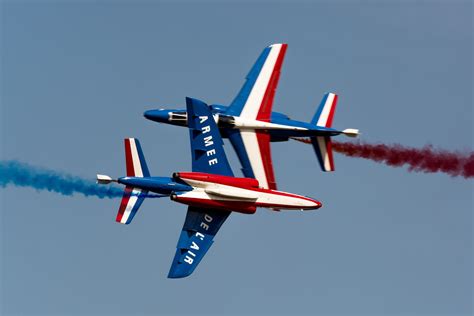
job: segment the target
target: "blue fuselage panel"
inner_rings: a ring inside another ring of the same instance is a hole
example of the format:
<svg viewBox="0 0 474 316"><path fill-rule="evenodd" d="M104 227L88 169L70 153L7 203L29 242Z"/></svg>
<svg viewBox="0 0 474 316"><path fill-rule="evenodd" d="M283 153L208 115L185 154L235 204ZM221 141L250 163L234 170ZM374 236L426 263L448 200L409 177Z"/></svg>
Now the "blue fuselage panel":
<svg viewBox="0 0 474 316"><path fill-rule="evenodd" d="M185 183L177 179L166 177L123 177L118 179L118 183L124 184L125 185L139 188L144 190L162 194L168 195L174 192L178 192L191 191L193 188Z"/></svg>
<svg viewBox="0 0 474 316"><path fill-rule="evenodd" d="M335 129L317 126L309 123L290 119L287 115L277 112L272 112L270 123L292 127L300 129L270 129L267 131L271 136L271 142L284 141L291 137L331 136L339 135L341 132ZM160 110L150 110L145 112L144 115L147 119L157 122L180 126L187 126L187 114L185 109L162 109ZM215 115L223 115L220 117L224 117L228 116L227 109L229 107L222 105L211 105L212 113ZM227 138L227 131L233 128L231 124L220 119L218 124L222 137Z"/></svg>

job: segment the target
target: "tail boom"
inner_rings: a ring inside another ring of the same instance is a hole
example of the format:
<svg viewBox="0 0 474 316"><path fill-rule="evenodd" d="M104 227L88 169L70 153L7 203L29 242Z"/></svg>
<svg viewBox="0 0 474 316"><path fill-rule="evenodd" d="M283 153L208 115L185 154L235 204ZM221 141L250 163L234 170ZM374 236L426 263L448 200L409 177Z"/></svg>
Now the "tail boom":
<svg viewBox="0 0 474 316"><path fill-rule="evenodd" d="M332 148L331 138L327 136L317 136L310 139L321 167L322 171L330 172L335 170L334 163Z"/></svg>

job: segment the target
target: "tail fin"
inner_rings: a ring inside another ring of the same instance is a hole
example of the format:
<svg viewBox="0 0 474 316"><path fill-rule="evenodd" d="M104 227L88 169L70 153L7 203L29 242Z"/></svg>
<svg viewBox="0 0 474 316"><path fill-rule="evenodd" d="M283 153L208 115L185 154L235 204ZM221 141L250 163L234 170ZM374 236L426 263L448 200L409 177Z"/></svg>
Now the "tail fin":
<svg viewBox="0 0 474 316"><path fill-rule="evenodd" d="M143 153L138 139L132 138L124 139L125 148L126 164L126 168L127 176L136 177L149 177L150 175Z"/></svg>
<svg viewBox="0 0 474 316"><path fill-rule="evenodd" d="M142 150L138 139L132 138L124 139L126 163L126 172L128 177L149 177L150 175ZM116 222L124 224L130 224L148 192L141 189L129 186L125 186L123 195L119 210L116 218Z"/></svg>
<svg viewBox="0 0 474 316"><path fill-rule="evenodd" d="M327 172L335 170L333 157L332 148L331 138L328 136L317 136L315 137L311 137L311 142L315 151L322 170Z"/></svg>
<svg viewBox="0 0 474 316"><path fill-rule="evenodd" d="M334 115L337 103L338 97L335 93L326 93L323 98L316 113L310 123L322 127L330 128L332 125ZM315 151L322 170L325 171L335 171L334 164L331 139L329 136L318 136L314 137L311 137L311 142Z"/></svg>
<svg viewBox="0 0 474 316"><path fill-rule="evenodd" d="M116 222L124 224L130 224L132 220L142 203L144 199L147 194L147 191L142 190L138 188L134 188L130 186L126 186L123 195L119 210L117 214Z"/></svg>
<svg viewBox="0 0 474 316"><path fill-rule="evenodd" d="M311 122L313 124L320 127L331 128L337 103L338 97L335 93L326 93L323 98L318 109ZM315 136L311 138L311 142L318 158L322 171L335 171L332 149L332 145L330 136ZM342 131L331 130L351 137L357 137L360 131L356 129L346 129Z"/></svg>
<svg viewBox="0 0 474 316"><path fill-rule="evenodd" d="M337 94L331 93L326 93L323 98L318 109L311 122L311 123L321 127L331 127L335 111L338 98Z"/></svg>

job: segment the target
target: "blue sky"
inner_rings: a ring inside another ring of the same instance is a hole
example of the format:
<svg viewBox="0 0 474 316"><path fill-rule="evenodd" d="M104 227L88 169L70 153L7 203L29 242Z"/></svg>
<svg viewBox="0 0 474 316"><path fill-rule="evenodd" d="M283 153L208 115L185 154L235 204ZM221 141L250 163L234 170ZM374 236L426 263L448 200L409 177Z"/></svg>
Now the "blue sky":
<svg viewBox="0 0 474 316"><path fill-rule="evenodd" d="M429 143L452 150L472 150L472 3L468 1L438 2L298 2L219 3L115 2L6 2L1 3L1 159L16 159L94 179L96 171L118 177L124 174L123 137L139 137L152 175L168 176L175 171L190 170L189 146L186 129L160 125L143 119L144 110L163 107L183 107L186 95L211 103L228 104L241 87L245 76L262 49L273 42L287 42L289 46L273 108L301 120L310 120L323 94L330 91L340 94L334 126L361 128L363 140L419 146ZM291 142L272 145L277 182L282 190L312 196L323 202L324 208L314 212L273 212L263 209L251 216L233 214L221 229L213 246L190 279L172 280L166 278L185 214L185 207L162 198L145 201L131 226L121 226L114 222L119 200L63 196L21 188L1 189L1 313L7 315L97 315L262 314L341 315L419 314L472 315L472 181L436 174L418 174L336 154L336 173L322 174L310 146ZM236 173L239 165L228 143L227 152Z"/></svg>

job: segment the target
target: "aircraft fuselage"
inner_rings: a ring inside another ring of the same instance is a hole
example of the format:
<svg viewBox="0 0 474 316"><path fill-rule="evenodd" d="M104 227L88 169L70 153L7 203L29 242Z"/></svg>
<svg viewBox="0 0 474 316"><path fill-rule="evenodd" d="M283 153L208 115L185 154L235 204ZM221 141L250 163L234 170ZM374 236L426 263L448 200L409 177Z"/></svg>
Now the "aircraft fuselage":
<svg viewBox="0 0 474 316"><path fill-rule="evenodd" d="M227 138L226 130L232 129L249 130L262 130L270 134L272 142L281 141L286 141L291 137L331 136L339 135L344 132L335 129L317 126L306 122L293 120L284 114L277 112L272 112L271 118L269 122L257 120L250 120L239 117L226 114L227 107L222 105L210 105L215 120L221 132L222 137ZM144 116L148 119L156 122L186 127L187 125L187 114L185 110L169 109L161 109L159 110L150 110L145 112Z"/></svg>
<svg viewBox="0 0 474 316"><path fill-rule="evenodd" d="M257 207L261 207L277 209L290 209L308 210L320 208L323 205L319 201L303 196L285 192L260 188L257 180L250 178L239 178L205 173L193 172L180 172L173 174L173 178L165 177L121 177L116 182L129 186L161 194L169 195L172 200L184 204L191 206L226 210L249 214L255 213Z"/></svg>

